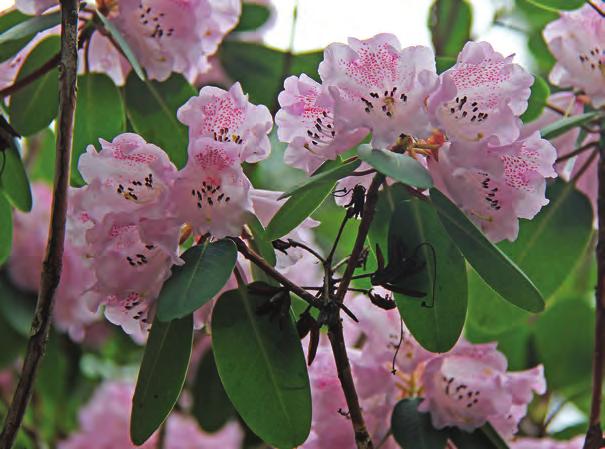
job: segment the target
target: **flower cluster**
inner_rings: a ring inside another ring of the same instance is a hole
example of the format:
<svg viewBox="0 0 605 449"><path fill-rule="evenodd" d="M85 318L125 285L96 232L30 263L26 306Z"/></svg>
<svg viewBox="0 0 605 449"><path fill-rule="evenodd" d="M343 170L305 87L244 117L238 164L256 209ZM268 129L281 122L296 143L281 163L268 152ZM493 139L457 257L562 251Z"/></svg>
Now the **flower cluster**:
<svg viewBox="0 0 605 449"><path fill-rule="evenodd" d="M420 143L435 142L443 143L437 151L427 152L428 166L437 184L492 240L515 239L518 232L518 218L532 219L547 201L544 197L546 178L557 176L552 167L556 157L554 148L536 133L522 138L520 116L526 109L533 77L508 57L504 57L485 42L470 42L465 45L453 67L437 76L433 51L421 45L402 49L394 35L382 34L366 40L350 39L348 45L332 44L327 47L319 71L321 84L304 75L287 79L279 99L281 108L276 117L279 138L289 144L284 158L287 163L311 173L322 163L355 146L371 131L373 148L394 148L407 136ZM411 147L409 153L418 157Z"/></svg>

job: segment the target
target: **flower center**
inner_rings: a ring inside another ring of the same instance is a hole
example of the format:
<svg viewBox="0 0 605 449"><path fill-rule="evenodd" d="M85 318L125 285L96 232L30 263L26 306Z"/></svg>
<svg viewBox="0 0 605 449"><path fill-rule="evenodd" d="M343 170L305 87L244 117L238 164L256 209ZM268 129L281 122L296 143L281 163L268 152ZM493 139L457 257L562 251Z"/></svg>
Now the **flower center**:
<svg viewBox="0 0 605 449"><path fill-rule="evenodd" d="M390 90L385 90L382 95L376 92L370 92L369 95L374 100L369 100L361 96L360 99L365 105L365 112L368 113L372 112L376 106L380 106L380 110L389 118L393 116L397 103L407 103L407 97L406 93L397 94L397 85Z"/></svg>

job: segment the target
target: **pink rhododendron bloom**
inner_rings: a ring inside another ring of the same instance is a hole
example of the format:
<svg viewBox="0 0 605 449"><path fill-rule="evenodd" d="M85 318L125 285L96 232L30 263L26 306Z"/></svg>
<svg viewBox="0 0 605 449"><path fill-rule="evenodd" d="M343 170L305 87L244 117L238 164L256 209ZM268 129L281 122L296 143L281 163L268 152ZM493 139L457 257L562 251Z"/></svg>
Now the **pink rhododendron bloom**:
<svg viewBox="0 0 605 449"><path fill-rule="evenodd" d="M320 345L315 360L309 368L309 376L311 384L312 402L312 430L306 442L300 448L305 449L348 448L355 448L354 436L351 430L350 419L346 417L347 407L345 398L340 385L333 356L329 346ZM363 386L363 390L358 390L360 402L368 431L374 441L380 441L388 434L390 426L390 413L397 400L394 380L390 373L379 365L363 366L360 350L349 348L348 352L354 379L357 386ZM398 447L389 441L386 447Z"/></svg>
<svg viewBox="0 0 605 449"><path fill-rule="evenodd" d="M580 435L568 441L564 441L547 438L517 438L508 443L511 449L582 449L584 442L584 436Z"/></svg>
<svg viewBox="0 0 605 449"><path fill-rule="evenodd" d="M197 71L200 65L205 63L207 55L214 53L225 34L236 24L241 12L240 2L233 0L221 1L209 0L120 0L114 10L109 11L108 17L115 25L127 41L150 78L162 81L168 78L173 71L187 75L190 71Z"/></svg>
<svg viewBox="0 0 605 449"><path fill-rule="evenodd" d="M59 449L133 449L138 448L153 449L158 446L158 432L154 433L142 446L136 446L131 442L129 434L131 407L134 390L134 384L129 381L106 381L98 387L91 399L79 412L79 430L57 445ZM167 449L238 449L243 441L243 433L239 425L234 422L229 423L216 433L210 435L205 433L200 429L192 418L173 412L167 419L163 447Z"/></svg>
<svg viewBox="0 0 605 449"><path fill-rule="evenodd" d="M428 47L418 46L401 49L400 43L393 34L379 34L367 40L349 39L349 45L336 43L330 44L324 52L324 60L319 67L319 72L324 85L328 87L335 100L335 122L337 132L362 128L369 128L372 133L372 145L376 148L384 148L394 144L402 133L418 137L425 137L430 134L431 128L424 101L433 88L437 79L434 54Z"/></svg>
<svg viewBox="0 0 605 449"><path fill-rule="evenodd" d="M39 15L50 8L59 4L59 0L15 0L15 5L18 10L25 14L30 15Z"/></svg>
<svg viewBox="0 0 605 449"><path fill-rule="evenodd" d="M165 152L160 148L147 142L137 134L125 133L115 137L111 143L100 138L101 151L97 152L93 145L89 145L86 153L80 157L78 167L85 181L89 184L87 196L83 200L82 208L90 215L98 218L109 212L137 212L146 218L164 218L166 213L166 202L178 171Z"/></svg>
<svg viewBox="0 0 605 449"><path fill-rule="evenodd" d="M519 407L525 408L532 397L532 392L543 394L546 389L542 365L527 371L512 373L507 372L507 361L503 354L497 351L495 343L475 345L461 341L452 351L429 360L426 364L422 379L424 390L424 399L419 406L419 411L430 412L433 425L438 428L449 426L456 426L467 431L472 431L489 421L493 424L504 422L513 412L520 419ZM516 429L517 422L512 422L510 427L497 429L505 436L511 436Z"/></svg>
<svg viewBox="0 0 605 449"><path fill-rule="evenodd" d="M499 241L503 239L515 240L518 233L518 218L532 219L548 201L545 197L546 177L557 177L553 167L556 156L556 149L536 132L528 137L505 146L493 146L485 142L474 146L458 142L448 143L440 148L438 162L433 159L429 159L429 166L436 185L450 197L486 235L491 241Z"/></svg>
<svg viewBox="0 0 605 449"><path fill-rule="evenodd" d="M79 72L83 74L85 67L84 57L88 57L88 61L89 71L95 73L103 73L109 76L117 86L123 86L131 69L129 62L114 45L109 38L98 32L94 32L88 45L88 50L83 49L79 51Z"/></svg>
<svg viewBox="0 0 605 449"><path fill-rule="evenodd" d="M234 142L221 142L208 137L202 137L189 143L189 157L186 167L180 171L172 193L172 199L178 219L191 225L196 233L203 234L209 232L216 238L239 235L246 218L246 212L251 210L252 205L249 196L250 182L243 172L238 155L239 145Z"/></svg>
<svg viewBox="0 0 605 449"><path fill-rule="evenodd" d="M599 107L605 105L605 22L599 13L589 5L585 5L578 10L569 12L561 12L561 17L545 27L543 34L549 48L557 61L550 74L549 78L552 83L561 87L571 87L584 90L586 94L590 96L594 106Z"/></svg>
<svg viewBox="0 0 605 449"><path fill-rule="evenodd" d="M274 118L278 128L278 138L283 142L289 143L284 155L284 161L288 164L304 170L309 174L315 171L323 163L327 160L333 160L340 154L358 144L367 133L366 129L348 129L336 130L334 122L334 101L325 87L303 73L300 77L292 76L286 79L284 83L284 89L279 95L278 100L281 107Z"/></svg>
<svg viewBox="0 0 605 449"><path fill-rule="evenodd" d="M468 42L460 53L454 66L440 75L439 86L429 99L428 107L436 125L444 131L450 140L457 140L467 142L475 142L488 139L500 144L510 144L519 137L521 122L518 117L526 110L533 77L520 66L512 62L513 56L504 57L493 49L488 42Z"/></svg>
<svg viewBox="0 0 605 449"><path fill-rule="evenodd" d="M271 149L268 134L272 127L272 116L265 105L254 105L249 102L239 83L235 83L228 91L212 86L206 86L202 88L198 96L190 98L177 112L177 116L180 121L189 127L189 133L190 143L201 137L211 138L220 143L231 143L236 145L237 155L241 161L256 162L267 157Z"/></svg>

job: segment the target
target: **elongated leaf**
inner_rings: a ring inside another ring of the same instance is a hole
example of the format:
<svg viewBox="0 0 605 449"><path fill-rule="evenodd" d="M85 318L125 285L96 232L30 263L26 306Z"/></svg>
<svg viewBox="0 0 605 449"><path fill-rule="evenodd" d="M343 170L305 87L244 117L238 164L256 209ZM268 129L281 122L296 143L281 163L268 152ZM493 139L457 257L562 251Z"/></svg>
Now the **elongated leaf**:
<svg viewBox="0 0 605 449"><path fill-rule="evenodd" d="M544 308L544 301L539 291L532 282L499 248L492 244L470 220L446 197L436 189L431 189L431 200L437 211L439 218L452 239L457 245L467 260L481 277L497 292L505 299L516 306L531 312L541 312Z"/></svg>
<svg viewBox="0 0 605 449"><path fill-rule="evenodd" d="M599 113L595 111L563 118L545 127L541 131L541 136L545 139L552 139L561 135L573 128L584 124L597 116Z"/></svg>
<svg viewBox="0 0 605 449"><path fill-rule="evenodd" d="M361 162L360 160L354 160L344 164L337 165L332 168L328 169L308 178L304 181L281 195L279 199L287 198L297 193L300 193L305 191L325 184L329 184L332 186L339 180L349 175L353 172L360 166Z"/></svg>
<svg viewBox="0 0 605 449"><path fill-rule="evenodd" d="M217 370L213 352L211 347L204 355L198 366L192 393L193 399L193 406L192 411L194 415L203 429L209 432L214 432L218 430L226 424L228 420L235 416L236 412L227 395L222 384Z"/></svg>
<svg viewBox="0 0 605 449"><path fill-rule="evenodd" d="M572 10L580 8L586 2L583 0L526 0L530 3L545 9L549 11L566 10Z"/></svg>
<svg viewBox="0 0 605 449"><path fill-rule="evenodd" d="M191 353L193 330L193 317L190 315L184 318L165 323L156 319L152 326L145 350L138 377L134 396L130 427L130 435L133 442L137 445L143 444L162 423L171 411L179 396L183 386Z"/></svg>
<svg viewBox="0 0 605 449"><path fill-rule="evenodd" d="M242 5L242 11L239 22L233 32L243 32L256 30L265 24L271 15L271 10L265 5L243 2Z"/></svg>
<svg viewBox="0 0 605 449"><path fill-rule="evenodd" d="M509 448L505 441L493 427L488 421L487 423L480 427L481 432L483 433L494 447L496 449L509 449Z"/></svg>
<svg viewBox="0 0 605 449"><path fill-rule="evenodd" d="M550 95L550 89L547 82L541 77L537 75L534 75L534 82L531 88L531 94L528 100L528 109L522 114L521 118L524 123L530 122L538 118L541 114L545 106Z"/></svg>
<svg viewBox="0 0 605 449"><path fill-rule="evenodd" d="M54 68L13 94L10 99L9 114L11 123L18 133L24 136L29 136L47 127L56 116L58 108L58 69ZM60 37L52 36L43 40L33 49L24 62L17 76L17 81L29 75L41 67L60 51Z"/></svg>
<svg viewBox="0 0 605 449"><path fill-rule="evenodd" d="M428 25L432 36L432 40L436 55L443 56L456 57L470 37L472 22L472 9L470 4L465 0L435 0L431 7Z"/></svg>
<svg viewBox="0 0 605 449"><path fill-rule="evenodd" d="M12 211L9 203L5 196L0 193L0 266L8 259L11 251L12 241Z"/></svg>
<svg viewBox="0 0 605 449"><path fill-rule="evenodd" d="M256 308L265 302L266 298L249 294L243 290L233 290L222 295L215 306L212 317L214 354L220 377L229 398L247 425L266 443L279 448L293 448L303 443L309 434L311 422L311 401L309 381L303 351L293 322L289 320L281 329L278 320L272 321L268 315L256 315Z"/></svg>
<svg viewBox="0 0 605 449"><path fill-rule="evenodd" d="M22 292L15 287L9 279L7 270L0 271L0 314L3 315L7 322L16 332L25 337L29 336L30 329L33 316L36 299L35 293Z"/></svg>
<svg viewBox="0 0 605 449"><path fill-rule="evenodd" d="M126 121L125 110L122 98L118 89L110 78L101 74L87 74L78 77L78 93L75 117L71 180L73 185L83 185L84 181L77 170L77 166L80 155L84 153L88 144L97 145L100 138L111 140L125 130Z"/></svg>
<svg viewBox="0 0 605 449"><path fill-rule="evenodd" d="M0 36L19 24L27 21L30 17L15 9L0 15ZM26 37L19 38L21 39L6 42L0 46L0 62L3 62L15 55L18 52L30 41L30 38Z"/></svg>
<svg viewBox="0 0 605 449"><path fill-rule="evenodd" d="M423 189L433 187L432 179L429 173L419 162L408 156L381 149L373 149L368 145L361 145L358 149L358 154L361 159L383 174L405 184Z"/></svg>
<svg viewBox="0 0 605 449"><path fill-rule="evenodd" d="M273 266L276 264L276 258L275 251L270 240L266 236L266 232L262 225L256 216L250 214L247 223L253 235L253 240L252 242L256 250L267 262Z"/></svg>
<svg viewBox="0 0 605 449"><path fill-rule="evenodd" d="M26 39L30 40L39 32L53 27L59 24L61 20L61 16L60 12L53 13L32 17L17 24L6 31L0 34L0 47L10 42L19 41Z"/></svg>
<svg viewBox="0 0 605 449"><path fill-rule="evenodd" d="M394 438L401 447L407 449L433 449L444 448L447 438L447 431L435 429L431 423L430 413L421 413L417 409L421 399L417 398L400 400L395 407L391 419L391 428Z"/></svg>
<svg viewBox="0 0 605 449"><path fill-rule="evenodd" d="M214 242L194 246L186 251L181 257L186 263L181 266L175 266L172 271L172 275L164 285L160 293L158 301L158 318L162 321L168 321L186 316L196 310L214 297L226 283L231 275L237 258L237 249L231 240L224 239Z"/></svg>
<svg viewBox="0 0 605 449"><path fill-rule="evenodd" d="M558 181L547 188L547 197L550 202L533 220L521 220L519 236L515 242L502 241L498 246L518 267L531 278L545 299L551 297L573 270L588 244L592 231L592 209L589 200L569 184ZM475 327L493 333L505 331L514 323L528 317L527 313L507 303L474 272L469 272L469 291L470 297L469 320Z"/></svg>
<svg viewBox="0 0 605 449"><path fill-rule="evenodd" d="M398 309L408 328L419 343L431 352L445 352L452 348L460 336L465 321L467 301L467 283L465 262L457 247L448 236L431 205L416 198L398 203L390 220L389 237L390 242L398 241L405 246L405 257L413 262L409 268L410 274L396 286L425 292L425 296L421 298L395 294ZM404 270L404 261L400 266ZM422 268L412 273L417 267ZM389 258L389 263L395 262Z"/></svg>
<svg viewBox="0 0 605 449"><path fill-rule="evenodd" d="M4 193L13 206L25 212L29 212L32 208L33 202L30 185L24 165L19 152L19 141L14 139L11 146L5 149L0 156L0 166L2 166L2 159L4 159L4 168L0 174L0 191Z"/></svg>
<svg viewBox="0 0 605 449"><path fill-rule="evenodd" d="M440 74L442 73L453 66L456 62L456 58L455 57L443 56L439 56L435 58L436 60L436 65L437 73Z"/></svg>
<svg viewBox="0 0 605 449"><path fill-rule="evenodd" d="M30 150L35 149L35 157L29 171L32 181L42 181L48 184L52 184L54 178L56 154L56 140L54 132L49 128L47 128L27 139L25 145Z"/></svg>
<svg viewBox="0 0 605 449"><path fill-rule="evenodd" d="M448 431L448 437L455 444L457 449L498 449L498 446L494 444L482 429L477 429L470 433L462 430L456 427L451 427Z"/></svg>
<svg viewBox="0 0 605 449"><path fill-rule="evenodd" d="M4 369L15 363L18 357L26 347L27 339L14 330L9 324L4 316L0 313L0 338L2 342L2 351L0 351L0 369Z"/></svg>
<svg viewBox="0 0 605 449"><path fill-rule="evenodd" d="M97 15L102 22L105 28L113 38L120 48L128 60L137 76L142 80L145 80L145 74L138 60L129 45L120 32L101 12L97 10Z"/></svg>
<svg viewBox="0 0 605 449"><path fill-rule="evenodd" d="M192 96L196 94L195 89L180 75L174 74L165 82L149 81L145 82L132 75L128 77L125 89L125 98L128 117L135 131L148 141L164 149L178 168L183 167L187 160L188 131L186 126L178 121L176 115L177 110Z"/></svg>

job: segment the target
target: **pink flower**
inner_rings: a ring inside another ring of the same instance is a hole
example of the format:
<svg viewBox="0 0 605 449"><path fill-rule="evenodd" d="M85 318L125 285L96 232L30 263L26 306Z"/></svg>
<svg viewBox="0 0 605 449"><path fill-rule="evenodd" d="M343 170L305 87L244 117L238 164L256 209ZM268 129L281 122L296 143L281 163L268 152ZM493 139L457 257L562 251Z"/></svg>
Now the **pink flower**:
<svg viewBox="0 0 605 449"><path fill-rule="evenodd" d="M361 128L371 129L372 135L372 145L377 148L385 148L393 144L402 133L418 137L425 137L429 135L431 128L425 105L425 100L435 84L437 77L433 52L427 47L419 46L402 49L396 37L390 34L379 34L367 40L349 39L349 45L336 43L330 44L324 52L324 60L318 67L324 86L327 86L335 101L335 123L337 132L349 132Z"/></svg>
<svg viewBox="0 0 605 449"><path fill-rule="evenodd" d="M595 107L605 106L605 23L600 15L589 5L584 5L583 7L575 11L561 13L561 17L545 27L543 34L550 51L556 57L557 61L550 74L549 78L552 83L561 87L571 87L583 90L590 96Z"/></svg>
<svg viewBox="0 0 605 449"><path fill-rule="evenodd" d="M89 215L99 219L105 214L111 212L137 212L146 218L164 218L166 213L166 202L178 171L165 152L160 148L147 142L137 134L125 133L115 137L112 143L100 138L101 151L97 152L93 145L89 145L86 152L80 157L78 167L85 181L89 184L87 196L82 199L87 203L81 205Z"/></svg>
<svg viewBox="0 0 605 449"><path fill-rule="evenodd" d="M532 219L548 201L545 197L546 177L557 177L553 167L557 152L548 141L541 139L538 132L526 138L503 146L493 146L487 143L471 145L457 142L448 143L440 148L438 162L433 159L429 159L429 167L437 186L447 194L492 241L499 241L503 239L515 240L518 233L518 218Z"/></svg>
<svg viewBox="0 0 605 449"><path fill-rule="evenodd" d="M154 433L142 446L135 446L131 441L129 435L130 417L135 384L129 381L106 381L99 386L90 400L79 412L79 430L57 445L59 449L133 449L137 448L148 449L155 449L158 444L158 432ZM200 429L192 418L178 413L174 412L166 420L166 431L164 445L165 449L186 449L190 448L203 449L236 449L240 447L243 439L243 432L239 425L234 422L229 423L219 431L211 435L205 433Z"/></svg>
<svg viewBox="0 0 605 449"><path fill-rule="evenodd" d="M284 155L284 161L291 166L305 170L309 174L313 172L326 160L334 160L340 154L358 144L368 132L364 129L336 130L334 124L334 101L325 87L303 73L300 77L292 76L286 79L284 83L284 90L280 93L278 98L281 108L275 116L275 121L278 127L278 139L289 144Z"/></svg>
<svg viewBox="0 0 605 449"><path fill-rule="evenodd" d="M218 142L229 142L236 145L238 158L242 161L257 162L267 157L271 150L268 135L272 127L272 117L265 105L254 105L249 102L239 83L235 83L228 91L212 86L206 86L202 88L198 96L190 98L177 112L177 116L180 121L189 127L189 133L190 143L201 137L211 138Z"/></svg>
<svg viewBox="0 0 605 449"><path fill-rule="evenodd" d="M580 435L568 441L555 440L548 438L537 439L535 438L519 438L509 442L509 447L512 449L582 449L584 441L584 436Z"/></svg>
<svg viewBox="0 0 605 449"><path fill-rule="evenodd" d="M440 75L439 87L432 94L429 100L428 107L435 124L445 132L450 140L458 140L466 142L475 142L489 139L496 144L509 144L518 138L521 124L519 117L526 109L533 77L520 66L512 62L513 55L504 58L500 53L494 51L488 42L468 42L458 56L456 65Z"/></svg>
<svg viewBox="0 0 605 449"><path fill-rule="evenodd" d="M573 168L569 176L570 178L574 178L584 167L587 163L589 165L576 181L576 188L587 196L591 202L595 216L595 228L596 230L598 188L598 155L594 155L596 148L593 148L583 152L577 156L573 162ZM599 134L589 134L581 145L586 145L592 142L598 142Z"/></svg>
<svg viewBox="0 0 605 449"><path fill-rule="evenodd" d="M84 59L88 54L89 71L95 73L103 73L109 76L117 86L123 86L132 67L127 60L113 44L110 39L99 32L95 32L90 39L88 53L83 49L79 51L79 72L83 74L85 66Z"/></svg>
<svg viewBox="0 0 605 449"><path fill-rule="evenodd" d="M118 3L117 11L110 11L109 18L123 35L150 78L162 81L168 78L173 71L187 75L191 71L196 71L201 64L205 64L206 57L214 52L224 36L236 23L241 13L241 4L234 0L223 1L209 0L123 0Z"/></svg>
<svg viewBox="0 0 605 449"><path fill-rule="evenodd" d="M462 341L452 351L429 360L426 365L422 378L424 389L424 399L419 406L419 411L431 413L432 423L436 427L456 426L467 431L471 431L481 426L488 421L495 423L506 421L510 414L516 414L520 420L519 407L524 409L532 397L532 392L543 394L546 389L542 366L522 372L508 373L506 357L495 349L497 344L493 343L475 345ZM497 429L506 436L511 436L516 429L517 422L513 422L506 428Z"/></svg>
<svg viewBox="0 0 605 449"><path fill-rule="evenodd" d="M29 15L40 15L48 9L59 4L59 0L16 0L15 3L16 8L23 13Z"/></svg>
<svg viewBox="0 0 605 449"><path fill-rule="evenodd" d="M210 232L216 239L231 235L238 236L246 218L245 213L251 210L251 203L249 195L250 182L243 172L238 155L239 145L234 142L221 142L208 137L201 137L189 142L189 157L186 167L180 171L172 193L171 201L174 206L176 215L181 222L186 222L192 225L196 233L203 234Z"/></svg>

